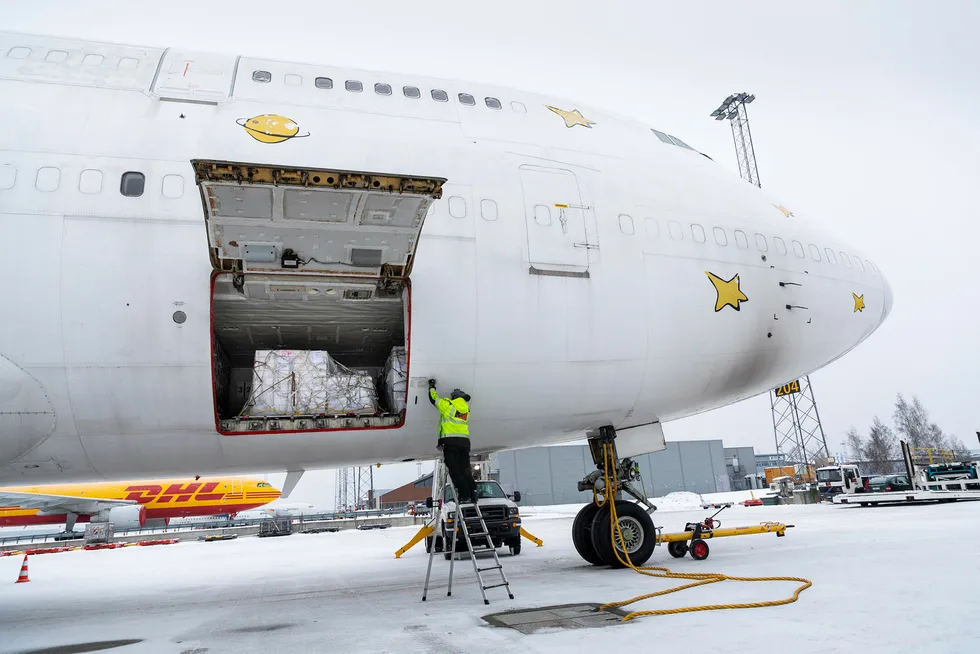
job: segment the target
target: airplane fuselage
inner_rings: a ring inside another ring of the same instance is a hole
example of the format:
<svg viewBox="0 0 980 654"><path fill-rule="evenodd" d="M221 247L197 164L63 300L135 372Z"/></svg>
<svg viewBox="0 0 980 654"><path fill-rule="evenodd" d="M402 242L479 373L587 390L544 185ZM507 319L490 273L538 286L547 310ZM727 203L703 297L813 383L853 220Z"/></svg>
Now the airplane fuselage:
<svg viewBox="0 0 980 654"><path fill-rule="evenodd" d="M437 415L426 399L425 379L436 377L443 392L462 387L473 396L471 428L475 451L575 440L601 424L622 429L689 416L753 396L833 362L872 333L890 311L891 293L882 275L859 251L798 218L788 218L779 203L693 150L662 142L648 126L563 100L477 84L277 62L1 34L0 49L30 48L25 59L0 59L0 121L25 129L8 135L0 152L0 274L7 280L0 331L0 480L14 482L230 471L267 471L421 459L436 457ZM403 423L391 428L227 435L219 432L214 386L212 278L215 273L194 159L297 169L323 169L446 179L422 227L410 273L410 302L405 315L410 375ZM140 196L123 196L127 172L145 177ZM86 56L102 56L97 72L85 68ZM49 51L67 51L64 63L46 60ZM449 101L434 100L432 90L445 90ZM346 80L361 82L362 92L350 91ZM419 88L420 98L409 97L403 87Z"/></svg>

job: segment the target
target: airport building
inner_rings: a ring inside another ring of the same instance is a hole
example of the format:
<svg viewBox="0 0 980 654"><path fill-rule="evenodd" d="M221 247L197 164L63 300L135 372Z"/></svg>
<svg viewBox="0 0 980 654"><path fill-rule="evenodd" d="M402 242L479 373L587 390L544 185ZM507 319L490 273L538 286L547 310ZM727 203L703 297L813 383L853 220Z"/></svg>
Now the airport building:
<svg viewBox="0 0 980 654"><path fill-rule="evenodd" d="M646 492L649 496L662 496L674 491L688 491L698 493L712 493L747 489L745 476L756 471L756 456L752 447L725 448L721 439L715 440L668 442L664 451L633 457L639 465ZM522 495L522 504L527 506L584 503L590 500L590 494L577 491L577 482L595 469L588 446L584 444L537 447L501 452L491 458L492 476L499 481L508 493L518 489Z"/></svg>

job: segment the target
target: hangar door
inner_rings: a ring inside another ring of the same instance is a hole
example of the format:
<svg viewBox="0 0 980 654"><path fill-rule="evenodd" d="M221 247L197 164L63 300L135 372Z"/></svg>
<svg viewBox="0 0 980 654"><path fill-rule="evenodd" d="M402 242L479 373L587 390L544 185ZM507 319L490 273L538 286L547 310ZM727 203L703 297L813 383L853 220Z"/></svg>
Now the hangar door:
<svg viewBox="0 0 980 654"><path fill-rule="evenodd" d="M584 274L588 271L588 251L585 218L587 207L583 206L576 177L570 170L524 165L520 167L526 219L529 257L532 271Z"/></svg>

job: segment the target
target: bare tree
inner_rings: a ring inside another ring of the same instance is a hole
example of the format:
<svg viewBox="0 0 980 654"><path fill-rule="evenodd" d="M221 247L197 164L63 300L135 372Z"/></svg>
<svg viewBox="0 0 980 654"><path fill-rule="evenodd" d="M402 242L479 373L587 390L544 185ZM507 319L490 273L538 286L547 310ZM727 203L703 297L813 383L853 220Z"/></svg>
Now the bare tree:
<svg viewBox="0 0 980 654"><path fill-rule="evenodd" d="M863 440L858 431L852 425L846 433L848 455L851 460L859 460L862 456L863 445Z"/></svg>
<svg viewBox="0 0 980 654"><path fill-rule="evenodd" d="M891 429L875 416L868 438L863 444L861 450L862 459L866 461L880 473L892 473L894 468L894 462L897 457L896 439Z"/></svg>
<svg viewBox="0 0 980 654"><path fill-rule="evenodd" d="M893 418L896 430L912 448L930 448L940 450L951 450L958 458L968 453L963 443L953 435L948 435L935 423L929 421L928 413L915 395L909 403L900 392L897 396Z"/></svg>

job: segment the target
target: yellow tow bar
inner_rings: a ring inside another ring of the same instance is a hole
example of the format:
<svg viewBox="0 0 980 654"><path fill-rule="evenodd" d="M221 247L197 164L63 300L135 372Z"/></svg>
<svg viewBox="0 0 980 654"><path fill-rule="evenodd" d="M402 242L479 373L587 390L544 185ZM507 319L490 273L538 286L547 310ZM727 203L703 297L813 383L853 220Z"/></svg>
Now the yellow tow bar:
<svg viewBox="0 0 980 654"><path fill-rule="evenodd" d="M774 533L779 537L785 536L785 530L794 526L776 522L765 522L757 525L743 527L708 529L701 531L699 538L706 539L736 536L766 533ZM695 536L694 531L689 530L682 532L661 534L657 535L657 543L666 543L692 540Z"/></svg>

